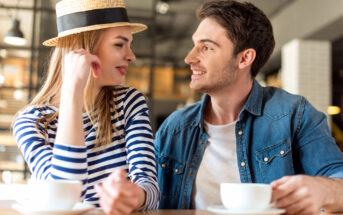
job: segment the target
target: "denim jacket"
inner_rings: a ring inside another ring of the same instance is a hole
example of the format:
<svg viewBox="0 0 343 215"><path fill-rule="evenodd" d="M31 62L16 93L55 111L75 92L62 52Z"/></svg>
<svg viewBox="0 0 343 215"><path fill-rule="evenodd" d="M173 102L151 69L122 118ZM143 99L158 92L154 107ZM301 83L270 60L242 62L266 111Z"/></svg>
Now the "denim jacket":
<svg viewBox="0 0 343 215"><path fill-rule="evenodd" d="M280 89L272 87L262 87L254 80L252 89L246 103L241 111L235 127L237 162L241 182L269 183L286 175L302 174L343 178L343 156L330 133L325 115L314 108L304 97L290 94ZM175 112L168 117L158 130L155 141L158 177L158 181L162 196L160 203L160 208L188 209L192 208L191 194L196 175L207 143L208 135L204 128L204 111L210 98L207 94L204 99L196 104Z"/></svg>

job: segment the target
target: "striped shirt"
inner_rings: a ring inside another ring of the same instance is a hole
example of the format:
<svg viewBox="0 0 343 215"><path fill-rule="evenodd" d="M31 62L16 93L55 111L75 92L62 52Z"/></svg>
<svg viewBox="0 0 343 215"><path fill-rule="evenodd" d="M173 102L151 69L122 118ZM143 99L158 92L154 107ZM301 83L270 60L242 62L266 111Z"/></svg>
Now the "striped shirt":
<svg viewBox="0 0 343 215"><path fill-rule="evenodd" d="M82 198L85 203L93 204L99 207L99 198L95 190L94 185L102 182L116 169L125 169L128 173L130 180L138 185L146 191L146 203L141 210L152 209L156 209L158 206L160 193L158 188L153 139L148 113L148 108L144 96L134 88L121 86L116 88L113 92L113 96L116 110L111 109L111 117L112 125L117 128L113 131L112 142L105 146L95 147L95 131L97 128L97 123L93 125L85 112L83 115L83 120L85 139L85 146L73 146L55 142L56 133L58 126L58 120L56 117L49 125L45 134L43 123L39 123L39 130L36 129L36 121L46 115L54 113L59 109L53 106L29 106L19 113L14 125L14 135L19 148L23 155L34 178L43 179L74 179L83 181L83 187Z"/></svg>

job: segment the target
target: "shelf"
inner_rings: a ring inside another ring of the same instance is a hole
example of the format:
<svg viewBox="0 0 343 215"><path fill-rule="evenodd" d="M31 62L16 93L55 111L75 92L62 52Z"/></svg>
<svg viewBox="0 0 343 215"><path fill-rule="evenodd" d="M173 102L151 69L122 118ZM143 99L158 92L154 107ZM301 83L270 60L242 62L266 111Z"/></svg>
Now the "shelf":
<svg viewBox="0 0 343 215"><path fill-rule="evenodd" d="M5 133L1 132L0 135L0 145L5 146L17 146L14 136L10 133Z"/></svg>
<svg viewBox="0 0 343 215"><path fill-rule="evenodd" d="M0 171L24 171L25 169L25 164L20 164L15 162L7 161L0 161Z"/></svg>
<svg viewBox="0 0 343 215"><path fill-rule="evenodd" d="M181 95L173 94L156 93L153 95L153 99L155 100L162 101L168 101L181 102L185 102L187 99L187 97Z"/></svg>
<svg viewBox="0 0 343 215"><path fill-rule="evenodd" d="M8 86L2 86L1 85L0 90L6 90L11 89L15 90L20 89L25 90L29 90L29 87L22 87Z"/></svg>

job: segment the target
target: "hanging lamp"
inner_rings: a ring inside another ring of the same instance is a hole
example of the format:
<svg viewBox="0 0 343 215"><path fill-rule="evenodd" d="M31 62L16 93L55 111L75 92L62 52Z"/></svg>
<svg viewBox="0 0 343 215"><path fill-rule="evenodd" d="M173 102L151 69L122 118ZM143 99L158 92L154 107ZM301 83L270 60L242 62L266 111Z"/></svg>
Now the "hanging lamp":
<svg viewBox="0 0 343 215"><path fill-rule="evenodd" d="M21 30L20 29L20 21L16 18L13 20L12 27L6 35L4 39L5 43L12 45L21 46L25 45L26 43L26 39L25 39L23 34Z"/></svg>

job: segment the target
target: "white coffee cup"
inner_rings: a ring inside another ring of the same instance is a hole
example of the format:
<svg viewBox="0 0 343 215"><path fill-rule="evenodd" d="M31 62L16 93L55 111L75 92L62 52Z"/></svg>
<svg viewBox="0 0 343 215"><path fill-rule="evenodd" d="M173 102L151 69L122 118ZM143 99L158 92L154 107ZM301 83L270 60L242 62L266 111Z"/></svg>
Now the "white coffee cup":
<svg viewBox="0 0 343 215"><path fill-rule="evenodd" d="M81 181L75 180L42 180L30 179L28 183L29 188L29 192L28 197L24 202L26 208L30 210L41 211L60 211L71 210L76 203L80 201L80 198L82 190L82 185Z"/></svg>
<svg viewBox="0 0 343 215"><path fill-rule="evenodd" d="M262 211L270 207L270 204L272 192L271 186L267 184L245 183L220 183L220 192L221 200L224 206L228 209L234 211Z"/></svg>

